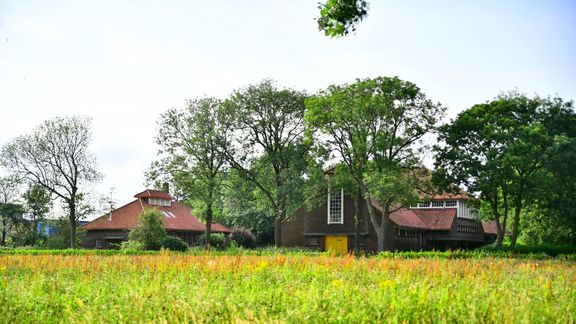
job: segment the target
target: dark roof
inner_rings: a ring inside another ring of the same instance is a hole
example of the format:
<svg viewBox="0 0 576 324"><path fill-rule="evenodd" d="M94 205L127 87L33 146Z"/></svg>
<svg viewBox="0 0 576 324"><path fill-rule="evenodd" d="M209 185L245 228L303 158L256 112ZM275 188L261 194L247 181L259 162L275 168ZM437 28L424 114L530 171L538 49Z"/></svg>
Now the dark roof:
<svg viewBox="0 0 576 324"><path fill-rule="evenodd" d="M135 195L134 198L157 198L169 200L172 200L172 197L167 193L162 191L156 190L147 189Z"/></svg>
<svg viewBox="0 0 576 324"><path fill-rule="evenodd" d="M137 199L109 213L102 216L83 226L87 230L126 230L134 228L138 225L138 215L146 208L154 208L164 213L162 219L164 227L168 230L205 232L205 224L192 215L191 208L179 202L172 201L170 206L161 206L149 205L142 199ZM217 223L212 223L212 232L230 233L232 231L227 227ZM157 196L149 196L147 197L162 198ZM153 195L157 193L152 192Z"/></svg>
<svg viewBox="0 0 576 324"><path fill-rule="evenodd" d="M411 211L419 217L422 222L426 224L426 228L432 230L450 230L452 226L454 220L456 216L457 208L448 208L444 209L440 208L438 209L412 209Z"/></svg>
<svg viewBox="0 0 576 324"><path fill-rule="evenodd" d="M482 224L483 230L485 234L490 234L497 235L497 226L495 221L491 221L489 222L482 222Z"/></svg>
<svg viewBox="0 0 576 324"><path fill-rule="evenodd" d="M400 227L433 230L450 230L456 216L456 208L442 208L434 209L436 208L422 209L408 209L404 208L390 214L390 220ZM374 199L372 199L372 205L382 212L382 206Z"/></svg>

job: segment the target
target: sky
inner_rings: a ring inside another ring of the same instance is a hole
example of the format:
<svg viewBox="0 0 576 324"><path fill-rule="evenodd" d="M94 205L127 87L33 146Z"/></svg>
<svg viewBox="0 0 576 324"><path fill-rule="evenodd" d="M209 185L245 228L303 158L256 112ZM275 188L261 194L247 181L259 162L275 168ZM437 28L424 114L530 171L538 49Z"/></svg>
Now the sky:
<svg viewBox="0 0 576 324"><path fill-rule="evenodd" d="M45 120L57 116L79 115L92 117L93 142L90 149L97 157L98 168L105 176L95 187L96 193L105 194L113 187L115 200L121 205L130 201L134 195L144 189L144 172L157 155L158 147L155 142L158 117L168 109L185 107L185 100L205 96L225 98L233 91L267 78L275 79L279 87L291 87L311 94L330 85L353 82L358 78L393 76L415 83L433 100L448 107L446 121L472 105L490 100L503 91L516 90L531 95L556 95L568 100L576 99L576 0L440 1L370 1L369 14L357 27L356 33L342 38L328 38L316 29L317 0L176 1L114 0L82 1L0 0L0 147L17 136L25 134Z"/></svg>

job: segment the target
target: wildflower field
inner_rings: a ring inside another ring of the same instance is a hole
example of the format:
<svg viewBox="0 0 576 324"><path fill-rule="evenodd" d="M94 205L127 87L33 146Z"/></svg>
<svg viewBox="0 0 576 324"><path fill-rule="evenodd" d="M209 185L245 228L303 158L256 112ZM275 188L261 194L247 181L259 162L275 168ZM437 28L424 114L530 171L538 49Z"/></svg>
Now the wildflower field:
<svg viewBox="0 0 576 324"><path fill-rule="evenodd" d="M37 322L184 322L374 322L455 322L478 323L555 322L570 323L576 320L576 269L574 261L569 259L540 260L484 257L476 258L447 258L337 257L324 254L315 255L297 254L243 255L193 254L162 252L158 254L118 255L0 254L0 323Z"/></svg>

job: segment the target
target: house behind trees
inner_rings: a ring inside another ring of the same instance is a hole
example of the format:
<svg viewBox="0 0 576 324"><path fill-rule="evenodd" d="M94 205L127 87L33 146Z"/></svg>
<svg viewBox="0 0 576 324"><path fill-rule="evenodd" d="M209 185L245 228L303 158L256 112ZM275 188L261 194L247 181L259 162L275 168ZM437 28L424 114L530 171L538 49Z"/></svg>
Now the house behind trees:
<svg viewBox="0 0 576 324"><path fill-rule="evenodd" d="M162 191L148 189L139 193L134 196L135 200L102 216L81 227L86 230L86 235L83 242L83 248L89 248L104 249L109 248L112 243L117 244L122 242L128 240L128 235L130 230L138 226L139 218L139 214L146 208L154 208L160 211L163 217L162 221L168 235L176 236L189 244L194 244L198 241L198 236L204 233L206 226L192 214L191 208L182 203L173 200L171 196L167 193ZM232 231L227 227L217 223L212 223L212 232L217 233L229 233Z"/></svg>
<svg viewBox="0 0 576 324"><path fill-rule="evenodd" d="M484 224L479 220L477 209L471 202L471 197L464 192L457 194L444 194L397 211L389 215L392 225L388 230L385 246L386 250L432 250L471 249L494 241L496 233L495 228L489 224ZM345 194L343 189L326 189L326 203L309 211L303 206L281 224L281 244L286 247L297 246L327 250L331 249L345 254L354 247L355 229L355 210L353 198ZM370 222L366 205L362 203L359 210L360 248L368 251L377 251L377 239L374 228ZM380 214L381 207L374 199L372 204Z"/></svg>

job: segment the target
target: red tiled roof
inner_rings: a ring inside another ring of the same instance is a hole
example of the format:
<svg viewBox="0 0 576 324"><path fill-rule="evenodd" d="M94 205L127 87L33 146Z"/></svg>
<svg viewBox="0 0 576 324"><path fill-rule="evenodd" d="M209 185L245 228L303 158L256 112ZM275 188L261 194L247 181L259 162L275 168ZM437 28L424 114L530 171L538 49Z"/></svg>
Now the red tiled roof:
<svg viewBox="0 0 576 324"><path fill-rule="evenodd" d="M82 227L87 230L101 230L132 229L138 225L138 217L141 211L145 208L155 208L163 212L163 217L162 219L164 227L168 230L190 231L201 232L205 232L205 224L199 221L196 217L192 215L190 207L178 202L172 201L170 206L155 206L147 204L143 199L137 199L130 203L115 210L111 214L105 214ZM232 231L225 226L217 223L212 223L212 232L230 233Z"/></svg>
<svg viewBox="0 0 576 324"><path fill-rule="evenodd" d="M404 227L412 228L427 229L427 226L412 210L402 209L395 212L390 215L390 220L399 226Z"/></svg>
<svg viewBox="0 0 576 324"><path fill-rule="evenodd" d="M437 209L414 209L412 210L422 222L426 224L426 228L432 230L450 230L457 212L456 208L448 208L444 209L441 208Z"/></svg>
<svg viewBox="0 0 576 324"><path fill-rule="evenodd" d="M147 189L135 195L134 198L158 198L163 199L172 200L172 197L167 193L162 191L156 190Z"/></svg>
<svg viewBox="0 0 576 324"><path fill-rule="evenodd" d="M497 226L495 221L490 221L492 222L482 222L482 224L483 230L485 234L490 234L497 235Z"/></svg>
<svg viewBox="0 0 576 324"><path fill-rule="evenodd" d="M404 208L390 214L390 220L399 226L403 227L433 230L450 230L456 215L456 208L420 209L406 209ZM382 212L382 206L374 199L372 199L372 205Z"/></svg>

